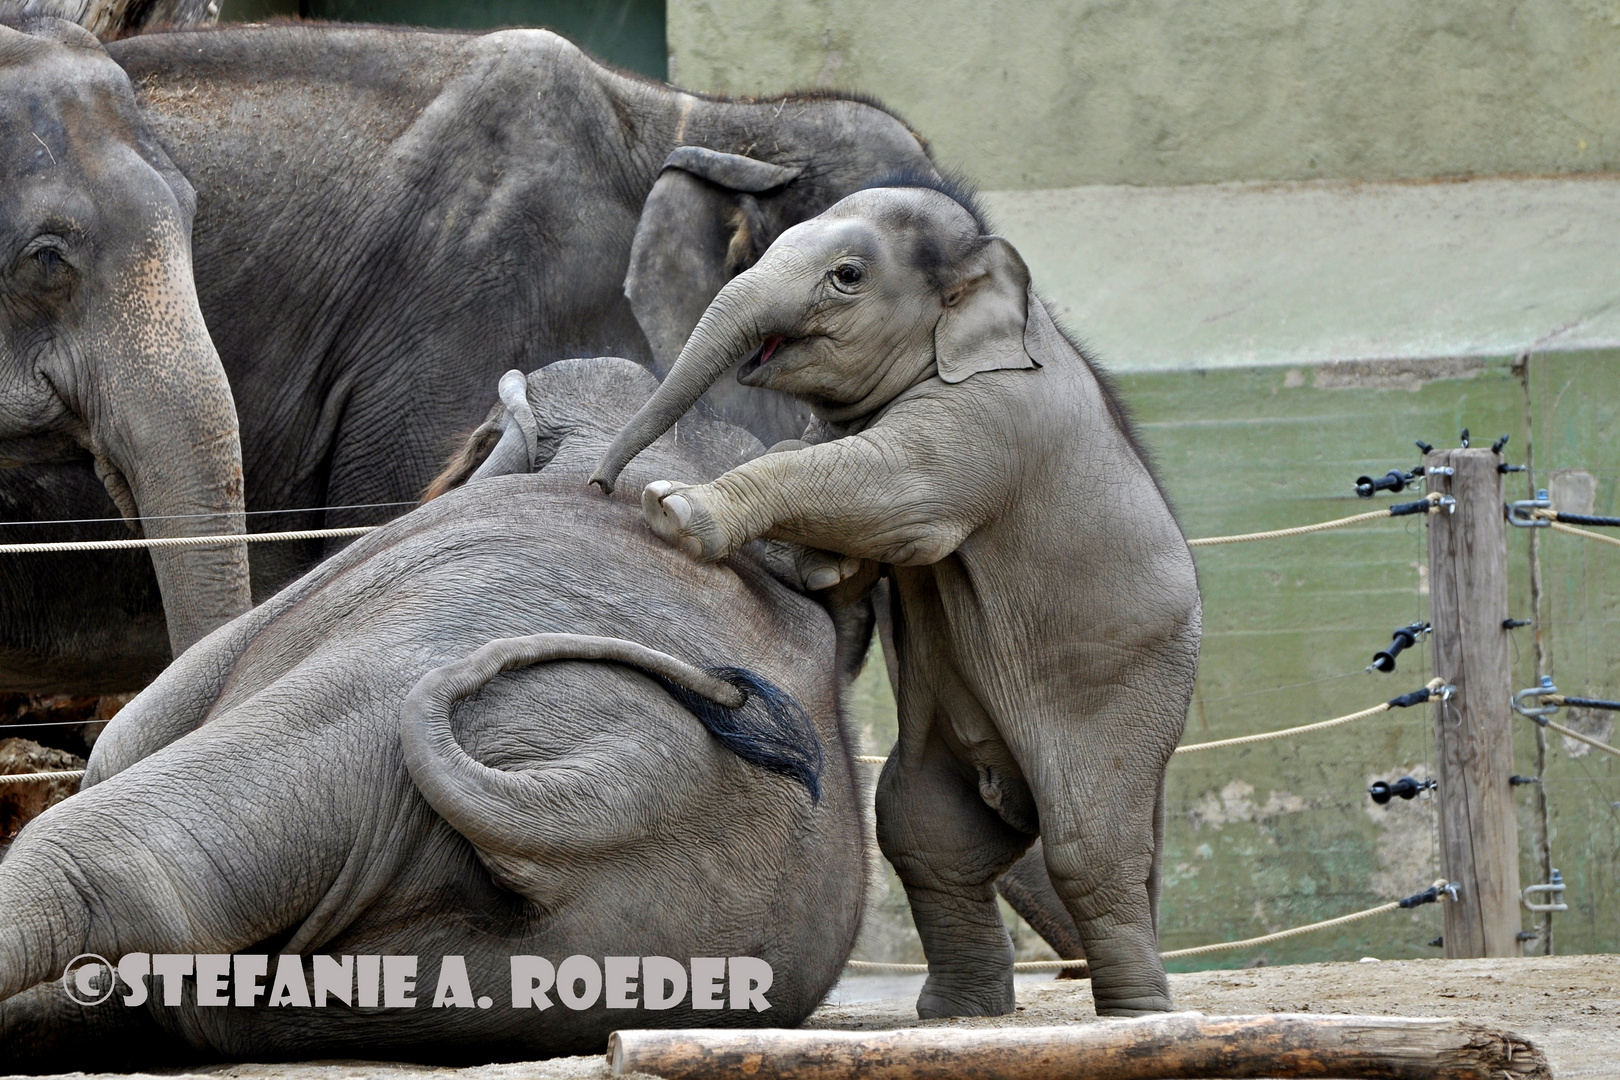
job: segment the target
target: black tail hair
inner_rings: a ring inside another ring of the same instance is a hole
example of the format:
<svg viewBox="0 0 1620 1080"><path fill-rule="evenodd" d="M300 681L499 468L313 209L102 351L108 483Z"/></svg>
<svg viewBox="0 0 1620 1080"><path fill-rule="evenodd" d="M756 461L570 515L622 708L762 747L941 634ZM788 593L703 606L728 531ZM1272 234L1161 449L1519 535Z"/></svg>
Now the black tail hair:
<svg viewBox="0 0 1620 1080"><path fill-rule="evenodd" d="M806 787L814 803L819 803L821 774L824 763L822 746L807 713L792 697L763 677L739 667L706 668L709 674L742 690L745 700L739 708L730 709L662 678L658 679L668 693L694 716L720 743L743 760L771 772L794 779Z"/></svg>

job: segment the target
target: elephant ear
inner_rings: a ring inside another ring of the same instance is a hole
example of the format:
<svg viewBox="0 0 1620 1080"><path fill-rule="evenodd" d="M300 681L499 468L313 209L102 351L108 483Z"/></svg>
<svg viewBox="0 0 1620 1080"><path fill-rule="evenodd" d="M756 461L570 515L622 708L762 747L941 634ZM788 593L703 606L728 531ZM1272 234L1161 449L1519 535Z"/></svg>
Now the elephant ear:
<svg viewBox="0 0 1620 1080"><path fill-rule="evenodd" d="M655 374L666 375L706 308L727 281L754 263L773 238L773 226L755 195L788 185L803 170L695 146L682 146L672 152L645 203L634 237L624 292L653 353Z"/></svg>
<svg viewBox="0 0 1620 1080"><path fill-rule="evenodd" d="M1031 292L1029 271L1021 257L1008 241L998 236L989 236L980 252L973 257L967 273L945 291L945 310L935 328L935 354L938 374L945 383L958 383L977 373L994 370L1027 369L1041 366L1026 346L1026 329L1031 319L1045 309Z"/></svg>

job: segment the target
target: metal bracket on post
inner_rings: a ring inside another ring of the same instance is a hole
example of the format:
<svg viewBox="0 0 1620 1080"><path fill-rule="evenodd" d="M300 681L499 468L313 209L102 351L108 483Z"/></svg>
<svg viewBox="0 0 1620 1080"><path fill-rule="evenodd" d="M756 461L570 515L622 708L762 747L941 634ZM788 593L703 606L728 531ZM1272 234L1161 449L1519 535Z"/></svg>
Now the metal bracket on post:
<svg viewBox="0 0 1620 1080"><path fill-rule="evenodd" d="M1539 686L1527 688L1516 692L1511 698L1511 706L1514 711L1535 721L1542 726L1546 726L1546 718L1558 712L1560 706L1555 703L1530 706L1525 705L1527 699L1533 697L1539 698L1557 694L1557 689L1550 676L1542 676Z"/></svg>
<svg viewBox="0 0 1620 1080"><path fill-rule="evenodd" d="M1550 520L1536 516L1534 511L1551 509L1551 503L1546 489L1537 489L1536 499L1515 501L1507 505L1507 520L1510 525L1522 528L1537 528L1550 527Z"/></svg>
<svg viewBox="0 0 1620 1080"><path fill-rule="evenodd" d="M1526 886L1521 892L1521 902L1527 911L1538 913L1553 912L1565 912L1569 910L1567 903L1562 902L1566 886L1557 868L1552 871L1549 883ZM1547 896L1551 901L1547 903L1536 903L1531 900L1532 894Z"/></svg>

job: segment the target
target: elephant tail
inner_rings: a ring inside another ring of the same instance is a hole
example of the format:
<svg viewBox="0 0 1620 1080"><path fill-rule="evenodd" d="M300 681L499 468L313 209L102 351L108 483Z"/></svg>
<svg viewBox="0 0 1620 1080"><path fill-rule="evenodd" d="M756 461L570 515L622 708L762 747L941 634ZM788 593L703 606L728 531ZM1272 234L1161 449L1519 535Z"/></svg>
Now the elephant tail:
<svg viewBox="0 0 1620 1080"><path fill-rule="evenodd" d="M504 427L497 422L487 421L466 435L439 473L434 477L420 495L419 503L425 504L466 483L497 447L504 433Z"/></svg>
<svg viewBox="0 0 1620 1080"><path fill-rule="evenodd" d="M502 672L543 662L592 660L626 665L646 673L695 716L710 734L740 759L803 784L818 803L824 752L808 715L792 697L761 676L738 668L703 669L628 639L560 633L493 640L462 659L427 672L407 696L401 710L401 736L407 766L418 789L441 817L480 847L516 854L534 846L535 838L549 833L543 809L548 794L533 773L492 769L473 759L455 740L450 714L458 701L475 694Z"/></svg>
<svg viewBox="0 0 1620 1080"><path fill-rule="evenodd" d="M822 747L812 724L799 703L764 677L740 667L707 668L703 674L722 681L742 695L741 705L732 708L689 687L654 673L654 678L724 746L744 761L803 783L815 803L820 798L820 775L824 762Z"/></svg>

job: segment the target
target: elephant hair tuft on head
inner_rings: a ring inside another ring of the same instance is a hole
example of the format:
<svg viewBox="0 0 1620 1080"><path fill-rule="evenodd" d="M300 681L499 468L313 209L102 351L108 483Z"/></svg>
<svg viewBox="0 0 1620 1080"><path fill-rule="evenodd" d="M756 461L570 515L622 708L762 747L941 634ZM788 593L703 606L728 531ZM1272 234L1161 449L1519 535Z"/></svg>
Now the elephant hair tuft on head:
<svg viewBox="0 0 1620 1080"><path fill-rule="evenodd" d="M921 188L935 191L953 200L972 216L982 235L994 234L995 230L978 198L977 185L964 174L955 170L941 169L932 174L909 168L889 173L857 190L880 188Z"/></svg>
<svg viewBox="0 0 1620 1080"><path fill-rule="evenodd" d="M746 669L731 667L707 668L708 673L740 689L746 697L742 706L732 710L663 678L652 675L675 700L691 712L722 745L748 763L795 780L805 786L815 804L820 802L820 777L824 762L822 746L812 723L800 704L773 683Z"/></svg>

